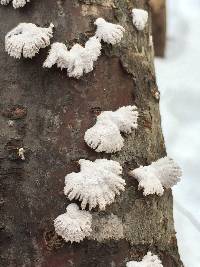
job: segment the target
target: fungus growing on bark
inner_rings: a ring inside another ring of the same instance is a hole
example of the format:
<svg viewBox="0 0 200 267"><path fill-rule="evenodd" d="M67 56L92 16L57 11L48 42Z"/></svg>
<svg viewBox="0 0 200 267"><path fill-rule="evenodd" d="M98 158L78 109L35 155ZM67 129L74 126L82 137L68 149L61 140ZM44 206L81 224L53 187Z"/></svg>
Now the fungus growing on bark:
<svg viewBox="0 0 200 267"><path fill-rule="evenodd" d="M120 133L120 132L130 134L132 130L137 128L138 111L136 106L125 106L120 108L114 112L110 111L106 111L102 112L98 117L97 115L97 121L95 125L91 128L87 130L85 134L84 139L88 146L89 146L97 152L113 153L121 150L124 144L124 140Z"/></svg>
<svg viewBox="0 0 200 267"><path fill-rule="evenodd" d="M68 204L66 211L67 212L63 214L58 216L54 221L54 225L56 233L63 238L66 242L70 241L71 243L74 242L79 242L83 240L84 238L89 236L92 231L92 216L88 211L84 211L80 210L77 204L73 203L69 205Z"/></svg>
<svg viewBox="0 0 200 267"><path fill-rule="evenodd" d="M148 166L141 166L138 168L130 172L130 175L134 177L139 183L139 189L144 189L143 193L145 196L151 194L163 195L164 191L164 188L170 188L179 182L182 174L180 167L174 162L174 160L168 157L164 157L155 162Z"/></svg>
<svg viewBox="0 0 200 267"><path fill-rule="evenodd" d="M76 43L69 51L65 44L61 43L56 43L52 44L49 54L42 67L48 68L52 68L51 67L56 64L58 68L67 69L68 75L69 77L73 77L79 79L84 73L88 73L92 71L94 67L94 62L97 60L101 53L101 45L100 41L102 40L109 43L114 44L119 42L123 36L124 29L122 26L106 22L104 19L100 18L95 21L95 23L97 26L97 30L95 36L92 37L86 42L84 47Z"/></svg>
<svg viewBox="0 0 200 267"><path fill-rule="evenodd" d="M145 27L148 20L148 12L146 10L140 9L133 9L132 12L132 18L134 26L136 27L138 31L140 31L144 30Z"/></svg>
<svg viewBox="0 0 200 267"><path fill-rule="evenodd" d="M115 195L119 195L121 191L125 191L125 181L121 177L122 172L122 168L118 162L110 160L104 159L98 159L93 162L86 160L83 159L79 160L80 168L80 173L72 173L68 174L65 178L65 184L64 193L70 200L74 199L78 199L82 202L81 205L82 209L85 209L87 204L89 204L89 208L90 210L98 205L100 210L105 210L106 205L113 203L115 199Z"/></svg>
<svg viewBox="0 0 200 267"><path fill-rule="evenodd" d="M8 123L9 127L13 127L15 123L14 122L13 120L9 120Z"/></svg>
<svg viewBox="0 0 200 267"><path fill-rule="evenodd" d="M25 151L24 148L19 148L18 153L18 154L21 159L21 160L25 160L25 154L24 156Z"/></svg>
<svg viewBox="0 0 200 267"><path fill-rule="evenodd" d="M13 6L16 10L16 8L24 7L28 1L29 2L31 1L29 0L1 0L0 4L1 3L3 5L7 5L12 1Z"/></svg>
<svg viewBox="0 0 200 267"><path fill-rule="evenodd" d="M69 77L80 78L84 73L88 73L92 71L94 67L94 62L97 60L101 53L101 44L99 40L95 37L91 37L86 43L84 48L80 44L75 44L69 51L67 48L65 44L60 43L56 43L52 44L49 54L46 60L43 65L43 67L50 68L55 64L57 64L57 67L63 69L67 69L68 75Z"/></svg>
<svg viewBox="0 0 200 267"><path fill-rule="evenodd" d="M154 255L150 252L148 252L147 255L144 256L142 260L143 261L138 262L136 261L131 261L126 263L126 267L163 267L162 263L158 257L157 255Z"/></svg>
<svg viewBox="0 0 200 267"><path fill-rule="evenodd" d="M123 36L123 34L125 30L121 25L110 23L105 20L102 18L98 18L95 22L94 24L98 27L97 28L95 35L100 41L102 40L107 43L113 45L120 42Z"/></svg>
<svg viewBox="0 0 200 267"><path fill-rule="evenodd" d="M45 28L39 27L34 24L30 23L20 23L19 25L9 32L7 34L5 38L5 49L8 54L13 57L20 59L22 55L26 58L31 58L33 57L39 52L40 48L44 48L50 45L50 38L52 38L53 34L53 29L54 25L52 24L47 28Z"/></svg>

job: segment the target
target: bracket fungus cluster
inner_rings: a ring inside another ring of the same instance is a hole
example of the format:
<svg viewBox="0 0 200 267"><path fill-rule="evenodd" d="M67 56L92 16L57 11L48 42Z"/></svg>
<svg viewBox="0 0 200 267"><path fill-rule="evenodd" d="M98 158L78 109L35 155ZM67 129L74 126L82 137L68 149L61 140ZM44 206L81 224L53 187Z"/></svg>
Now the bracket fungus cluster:
<svg viewBox="0 0 200 267"><path fill-rule="evenodd" d="M142 260L142 261L139 262L135 261L130 261L126 263L126 267L163 267L162 263L158 257L157 255L154 255L150 252L148 252L147 255L145 255Z"/></svg>
<svg viewBox="0 0 200 267"><path fill-rule="evenodd" d="M140 9L135 9L135 7L132 11L132 18L133 24L136 28L139 31L145 30L144 29L147 23L148 19L148 12L146 10Z"/></svg>
<svg viewBox="0 0 200 267"><path fill-rule="evenodd" d="M141 166L138 168L130 172L130 175L134 177L139 183L139 189L143 189L143 193L145 196L151 194L163 195L164 191L164 188L170 188L178 183L182 174L180 167L174 162L174 160L168 157L165 157L160 159L148 166Z"/></svg>
<svg viewBox="0 0 200 267"><path fill-rule="evenodd" d="M89 146L97 152L113 153L121 150L124 145L124 140L120 132L130 134L132 130L137 128L138 111L136 106L125 106L120 108L114 112L110 111L104 111L97 117L97 121L95 125L91 128L86 131L84 138L88 146Z"/></svg>
<svg viewBox="0 0 200 267"><path fill-rule="evenodd" d="M12 4L15 9L18 8L24 7L28 1L29 3L30 1L31 0L2 0L0 1L1 5L7 5L12 1Z"/></svg>
<svg viewBox="0 0 200 267"><path fill-rule="evenodd" d="M94 67L94 63L98 58L101 54L101 40L110 44L116 44L120 42L123 36L125 29L121 26L117 24L110 23L106 21L102 18L98 18L95 22L97 29L95 35L86 42L84 47L77 43L73 45L72 49L68 49L66 45L62 43L56 42L52 44L47 57L43 65L44 68L50 68L56 64L58 68L62 69L66 69L68 76L78 79L82 76L92 71ZM20 23L19 25L9 32L7 34L5 38L5 49L10 56L20 59L22 55L26 58L32 58L39 52L40 48L44 48L50 45L50 39L53 35L53 29L54 25L52 23L49 28L43 28L39 27L34 24L30 23ZM1 3L6 3L6 1L1 0ZM13 5L15 1L16 2L21 2L18 0L13 1Z"/></svg>
<svg viewBox="0 0 200 267"><path fill-rule="evenodd" d="M92 71L94 67L94 63L98 58L101 54L101 40L110 44L115 44L120 42L123 36L123 32L125 31L123 27L119 25L107 22L103 18L99 18L95 21L95 25L97 25L97 29L95 35L86 42L84 47L77 43L69 50L65 44L61 43L53 43L50 50L47 58L43 65L43 67L47 68L51 68L55 63L59 69L67 69L68 77L73 77L79 79L84 73L88 73Z"/></svg>
<svg viewBox="0 0 200 267"><path fill-rule="evenodd" d="M41 48L44 48L50 45L50 39L52 38L53 34L53 30L54 24L53 26L52 22L48 28L43 28L39 27L34 24L30 23L20 23L19 25L9 32L7 34L5 38L5 49L8 54L13 57L20 59L23 54L24 59L25 58L32 58L38 53Z"/></svg>
<svg viewBox="0 0 200 267"><path fill-rule="evenodd" d="M118 162L110 160L104 159L98 159L93 162L88 160L81 159L79 160L80 168L80 173L72 173L68 174L65 178L65 185L64 192L67 197L71 200L75 199L79 199L82 203L81 204L82 209L85 209L88 203L90 210L98 205L100 210L105 210L106 205L113 203L115 199L115 196L120 194L120 191L125 191L125 180L121 178L122 168Z"/></svg>

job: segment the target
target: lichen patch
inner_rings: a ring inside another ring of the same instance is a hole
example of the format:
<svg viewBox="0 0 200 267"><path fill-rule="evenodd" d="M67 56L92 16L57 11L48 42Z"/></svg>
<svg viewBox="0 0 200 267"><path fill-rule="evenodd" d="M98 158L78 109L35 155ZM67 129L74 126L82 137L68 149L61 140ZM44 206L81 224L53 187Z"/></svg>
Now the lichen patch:
<svg viewBox="0 0 200 267"><path fill-rule="evenodd" d="M101 242L107 240L119 240L124 238L123 227L122 221L117 215L111 214L102 217L98 214L94 214L93 217L92 228L92 232L89 238L92 239L96 240L99 242Z"/></svg>

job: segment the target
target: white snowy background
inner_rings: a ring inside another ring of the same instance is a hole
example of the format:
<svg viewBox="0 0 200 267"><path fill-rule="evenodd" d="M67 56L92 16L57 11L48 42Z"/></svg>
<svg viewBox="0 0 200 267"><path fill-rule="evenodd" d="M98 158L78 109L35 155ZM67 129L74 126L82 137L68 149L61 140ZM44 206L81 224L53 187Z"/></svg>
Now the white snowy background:
<svg viewBox="0 0 200 267"><path fill-rule="evenodd" d="M168 0L168 26L167 49L165 59L155 59L158 83L161 94L161 104L162 125L166 142L168 155L172 157L179 163L183 170L184 175L181 183L174 187L173 191L174 197L174 208L175 226L177 233L178 243L182 261L186 267L200 267L200 0Z"/></svg>

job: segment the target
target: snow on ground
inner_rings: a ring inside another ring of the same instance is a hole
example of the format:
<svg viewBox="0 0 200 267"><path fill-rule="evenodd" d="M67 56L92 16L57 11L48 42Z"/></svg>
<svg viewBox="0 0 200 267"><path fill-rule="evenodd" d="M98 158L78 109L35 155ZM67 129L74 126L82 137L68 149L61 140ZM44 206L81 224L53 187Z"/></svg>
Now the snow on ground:
<svg viewBox="0 0 200 267"><path fill-rule="evenodd" d="M173 189L174 199L174 209L175 225L181 257L185 267L200 267L200 155L200 76L200 0L168 0L168 41L166 59L155 59L158 83L161 94L161 104L162 125L167 147L168 155L174 158L182 167L184 174L182 182Z"/></svg>

